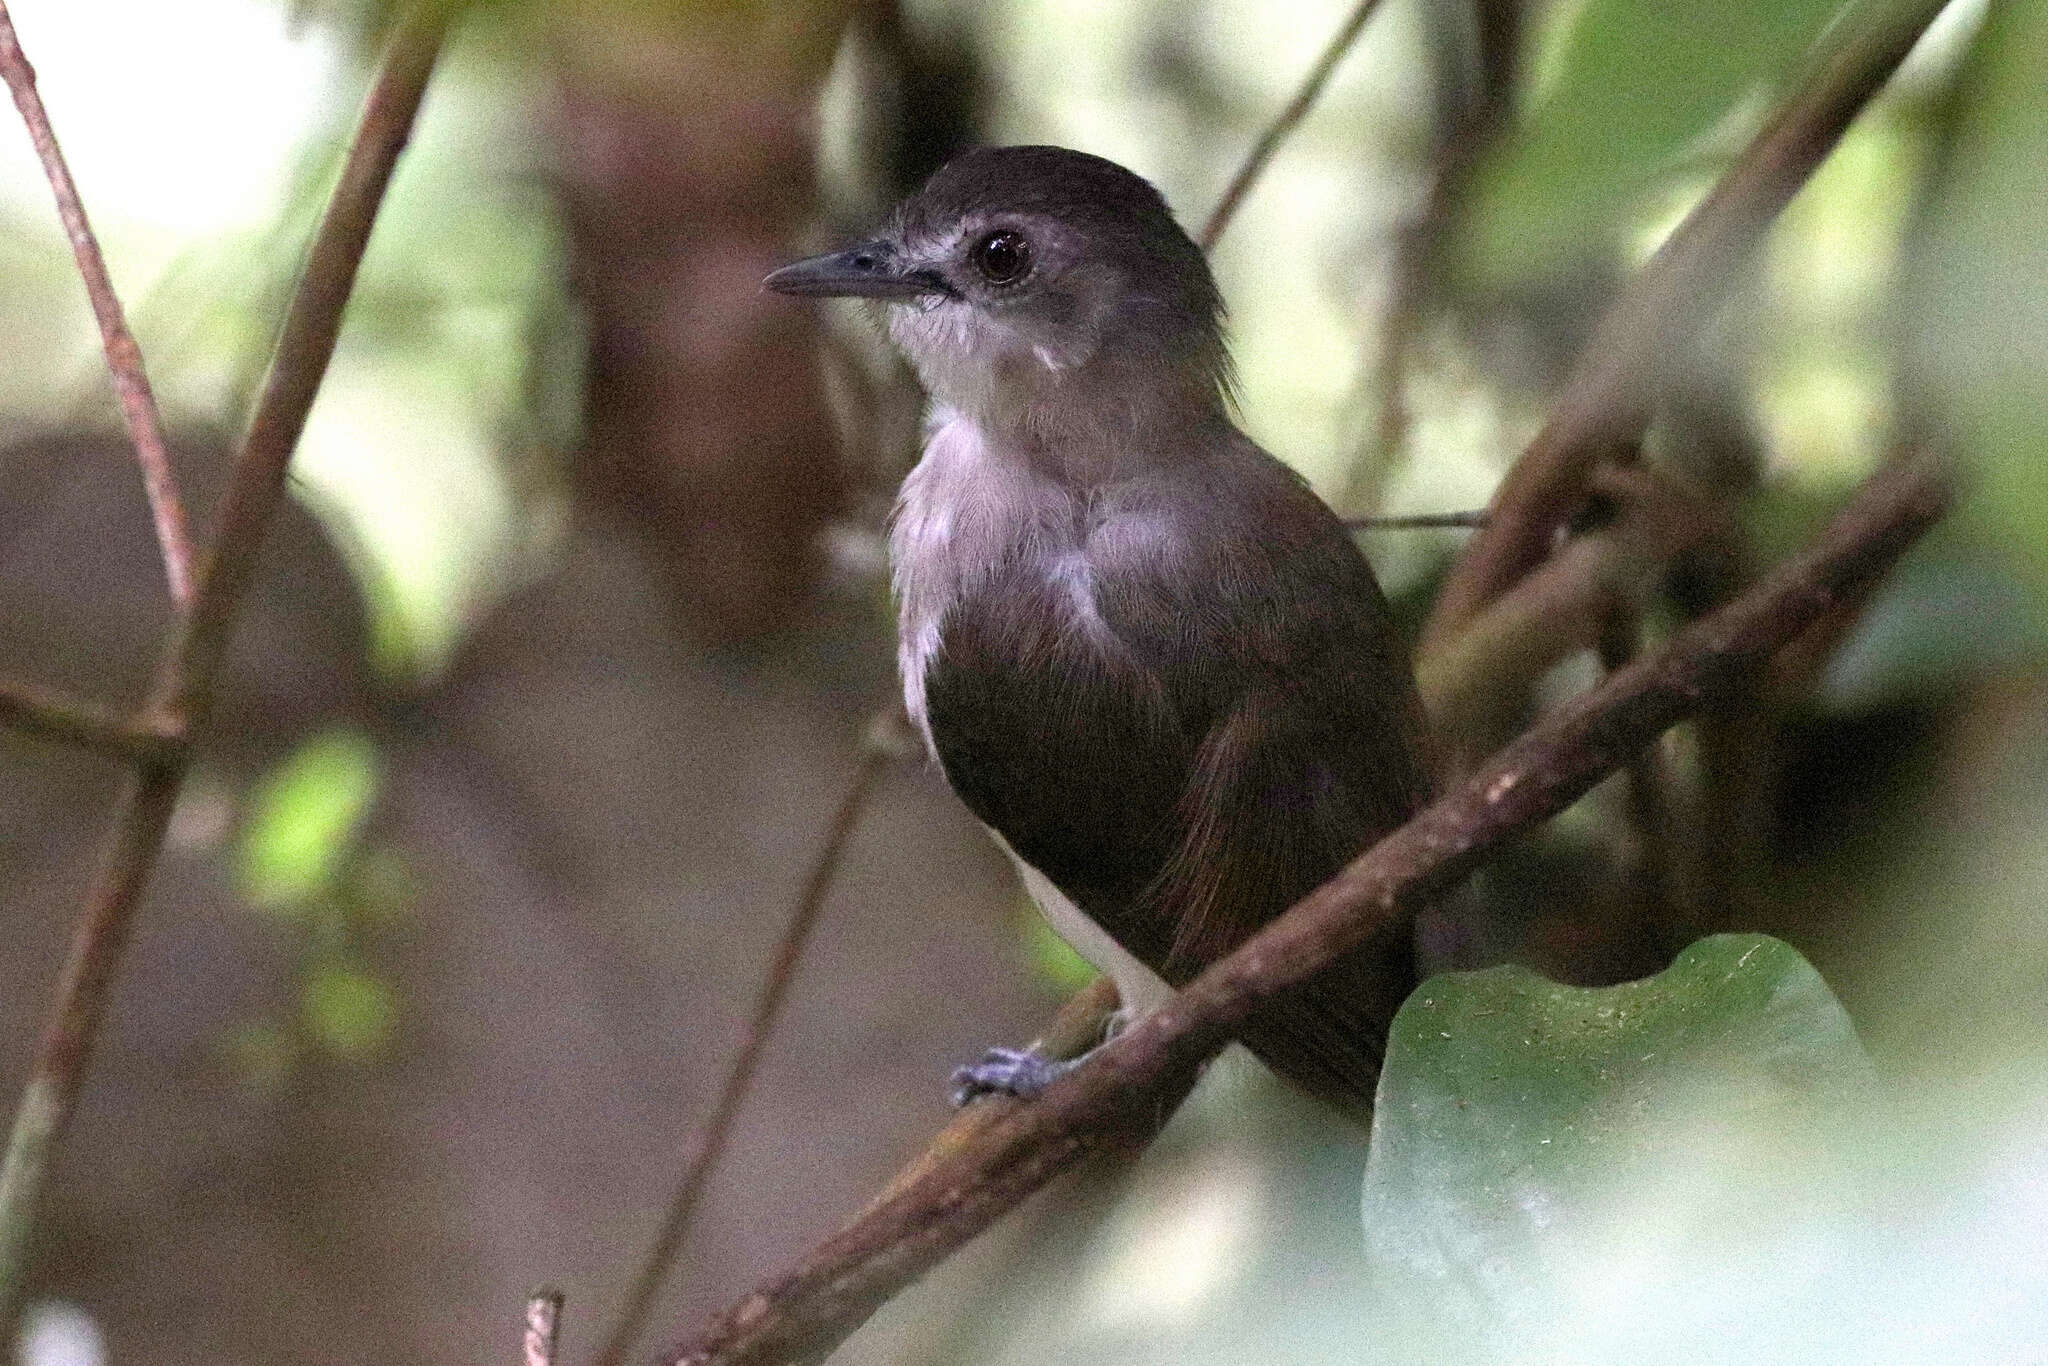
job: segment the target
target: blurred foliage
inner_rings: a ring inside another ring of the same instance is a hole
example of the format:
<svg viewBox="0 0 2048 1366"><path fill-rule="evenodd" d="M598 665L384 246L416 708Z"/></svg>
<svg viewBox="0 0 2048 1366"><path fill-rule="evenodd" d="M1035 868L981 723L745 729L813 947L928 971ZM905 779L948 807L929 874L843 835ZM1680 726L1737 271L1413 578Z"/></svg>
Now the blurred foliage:
<svg viewBox="0 0 2048 1366"><path fill-rule="evenodd" d="M349 325L293 466L298 492L335 532L365 593L372 634L372 661L395 680L416 682L444 668L469 625L513 585L557 534L565 513L558 466L577 433L580 378L577 322L568 297L562 232L539 174L527 119L528 79L502 52L469 47L447 61L383 211L350 308ZM311 176L303 190L320 203L330 181Z"/></svg>
<svg viewBox="0 0 2048 1366"><path fill-rule="evenodd" d="M370 736L351 728L336 728L310 736L256 785L249 798L236 851L243 897L253 906L280 916L295 940L298 965L297 1016L283 1021L244 1023L225 1042L227 1060L237 1074L253 1085L276 1086L308 1057L327 1056L348 1062L371 1062L388 1052L400 1013L396 989L371 966L371 944L378 929L399 919L417 894L402 853L369 840L367 832L381 786L382 763Z"/></svg>
<svg viewBox="0 0 2048 1366"><path fill-rule="evenodd" d="M2048 349L2048 196L2042 189L2041 167L2048 162L2048 102L2042 98L2042 72L2048 69L2048 7L2037 3L1991 4L1952 98L1951 127L1936 181L1927 194L1923 229L1903 307L1908 384L1933 405L1941 431L1973 463L1979 495L1965 507L1965 515L2024 568L2037 612L2048 589Z"/></svg>
<svg viewBox="0 0 2048 1366"><path fill-rule="evenodd" d="M1551 6L1530 113L1481 173L1456 251L1458 265L1476 284L1520 284L1578 266L1614 242L1650 194L1710 143L1734 114L1762 109L1761 96L1775 88L1839 7L1838 0L1699 0L1684 4L1643 3L1639 0L1588 0L1584 4Z"/></svg>
<svg viewBox="0 0 2048 1366"><path fill-rule="evenodd" d="M378 756L367 735L341 728L309 738L260 784L252 794L240 849L241 890L245 898L256 907L297 913L334 884L374 800L379 780Z"/></svg>
<svg viewBox="0 0 2048 1366"><path fill-rule="evenodd" d="M1017 920L1027 959L1032 970L1051 992L1063 995L1078 991L1097 976L1096 969L1055 932L1035 904L1026 898L1019 906Z"/></svg>
<svg viewBox="0 0 2048 1366"><path fill-rule="evenodd" d="M343 963L326 963L311 972L303 988L301 1018L306 1034L315 1044L345 1061L364 1062L380 1057L389 1045L395 1025L397 1006L393 986L361 968Z"/></svg>

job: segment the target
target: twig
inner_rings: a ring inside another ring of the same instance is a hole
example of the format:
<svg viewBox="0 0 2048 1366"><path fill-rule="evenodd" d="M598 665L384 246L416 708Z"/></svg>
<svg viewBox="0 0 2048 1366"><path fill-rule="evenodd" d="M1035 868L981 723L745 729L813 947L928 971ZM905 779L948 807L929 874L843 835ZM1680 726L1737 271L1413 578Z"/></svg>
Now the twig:
<svg viewBox="0 0 2048 1366"><path fill-rule="evenodd" d="M888 766L908 752L896 707L880 712L870 723L856 770L833 816L825 838L795 902L759 993L746 1031L710 1115L688 1145L680 1180L661 1225L597 1359L598 1366L619 1366L639 1336L649 1310L689 1232L708 1181L726 1147L732 1126L752 1086L761 1057L779 1019L800 961L836 877L852 833Z"/></svg>
<svg viewBox="0 0 2048 1366"><path fill-rule="evenodd" d="M1796 87L1707 196L1684 220L1608 309L1537 436L1508 473L1492 501L1488 524L1453 565L1423 635L1424 652L1442 646L1539 561L1582 498L1588 473L1604 452L1628 445L1641 435L1659 378L1690 343L1704 309L1723 294L1736 266L1756 246L1778 213L1832 149L1864 104L1879 90L1947 0L1860 0L1833 26L1810 76Z"/></svg>
<svg viewBox="0 0 2048 1366"><path fill-rule="evenodd" d="M1380 0L1360 0L1328 43L1288 104L1273 118L1231 180L1197 238L1202 251L1212 250L1230 223L1244 199L1282 143L1313 107L1341 60L1346 55L1377 8Z"/></svg>
<svg viewBox="0 0 2048 1366"><path fill-rule="evenodd" d="M551 1286L543 1286L536 1289L529 1298L526 1306L522 1348L523 1366L555 1366L558 1354L560 1319L565 1298L561 1291Z"/></svg>
<svg viewBox="0 0 2048 1366"><path fill-rule="evenodd" d="M1606 525L1572 536L1475 617L1453 639L1417 656L1417 683L1454 771L1488 754L1511 735L1524 712L1529 689L1552 666L1580 650L1596 647L1615 605L1640 598L1668 560L1715 527L1718 512L1697 498L1687 486L1652 465L1611 463L1593 471L1588 488L1612 500L1615 515Z"/></svg>
<svg viewBox="0 0 2048 1366"><path fill-rule="evenodd" d="M153 684L150 712L189 732L201 722L262 534L279 500L290 452L321 383L348 294L386 184L416 115L449 19L449 6L430 0L408 13L395 30L368 98L344 167L287 312L277 352L253 421L238 451L217 545L202 567L192 608L182 618ZM113 836L85 900L0 1166L0 1341L10 1341L18 1315L29 1242L50 1165L75 1109L117 969L188 765L183 749L140 762L115 811Z"/></svg>
<svg viewBox="0 0 2048 1366"><path fill-rule="evenodd" d="M63 696L29 683L0 681L0 726L72 745L113 758L140 761L170 757L185 741L184 729L171 717L157 721L129 719L95 702Z"/></svg>
<svg viewBox="0 0 2048 1366"><path fill-rule="evenodd" d="M50 185L101 334L106 360L141 472L152 513L170 595L179 612L188 610L193 596L192 555L187 522L154 394L147 378L141 352L129 328L96 237L38 91L35 72L20 45L5 0L0 0L0 78L4 78L26 125Z"/></svg>
<svg viewBox="0 0 2048 1366"><path fill-rule="evenodd" d="M419 0L390 38L377 77L370 88L338 180L303 267L250 422L243 437L220 515L221 533L204 561L200 597L166 668L172 711L186 711L197 689L211 678L228 643L230 621L254 566L268 518L282 494L290 460L331 358L354 281L393 170L407 143L457 0Z"/></svg>
<svg viewBox="0 0 2048 1366"><path fill-rule="evenodd" d="M963 1151L945 1159L800 1260L793 1269L747 1295L662 1359L671 1366L782 1366L819 1361L892 1294L1090 1152L1118 1139L1143 1141L1156 1127L1159 1101L1189 1083L1196 1069L1267 997L1307 978L1378 933L1396 932L1407 911L1458 883L1499 842L1555 814L1656 736L1885 570L1947 507L1946 483L1927 463L1895 463L1873 476L1811 546L1780 566L1750 591L1538 723L1476 773L1351 864L1033 1101L1016 1105Z"/></svg>
<svg viewBox="0 0 2048 1366"><path fill-rule="evenodd" d="M1437 292L1437 245L1472 171L1508 119L1521 48L1522 20L1520 0L1474 0L1470 7L1477 49L1469 52L1457 30L1458 6L1445 6L1425 28L1430 44L1437 108L1426 162L1427 186L1417 213L1392 233L1387 270L1389 289L1367 385L1375 416L1369 448L1355 451L1337 507L1376 507L1388 475L1407 447L1411 416L1405 386L1408 367Z"/></svg>
<svg viewBox="0 0 2048 1366"><path fill-rule="evenodd" d="M1344 525L1349 529L1370 531L1445 528L1475 529L1485 527L1488 514L1483 510L1387 516L1379 515L1345 519Z"/></svg>

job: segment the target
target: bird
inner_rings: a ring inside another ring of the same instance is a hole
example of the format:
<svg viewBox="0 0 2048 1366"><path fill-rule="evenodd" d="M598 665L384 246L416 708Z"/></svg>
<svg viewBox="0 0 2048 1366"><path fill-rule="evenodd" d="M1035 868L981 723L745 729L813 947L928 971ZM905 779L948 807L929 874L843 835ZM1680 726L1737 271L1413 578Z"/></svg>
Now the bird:
<svg viewBox="0 0 2048 1366"><path fill-rule="evenodd" d="M951 787L1009 855L1052 927L1117 984L1124 1021L1150 1010L1414 813L1431 795L1428 731L1407 651L1377 580L1343 523L1300 476L1238 429L1223 300L1206 259L1150 182L1113 161L1064 147L996 145L959 153L898 207L874 239L781 267L763 281L773 292L879 300L888 336L916 370L929 397L925 447L897 498L889 533L904 705ZM1417 976L1413 946L1396 932L1368 942L1313 978L1266 1001L1238 1034L1255 1055L1298 1087L1358 1116L1369 1112L1388 1025ZM994 1049L956 1074L956 1101L991 1092L1033 1095L1069 1068L1028 1050Z"/></svg>

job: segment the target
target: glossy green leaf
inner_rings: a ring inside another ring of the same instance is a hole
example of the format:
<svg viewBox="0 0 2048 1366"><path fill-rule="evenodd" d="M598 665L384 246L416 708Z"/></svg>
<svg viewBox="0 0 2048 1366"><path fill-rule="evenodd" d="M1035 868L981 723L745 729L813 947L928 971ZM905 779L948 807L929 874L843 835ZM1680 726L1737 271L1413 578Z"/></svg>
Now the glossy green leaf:
<svg viewBox="0 0 2048 1366"><path fill-rule="evenodd" d="M1374 1295L1410 1326L1504 1349L1545 1337L1580 1313L1612 1311L1616 1286L1683 1294L1695 1272L1686 1259L1713 1246L1734 1211L1753 1225L1756 1205L1794 1207L1809 1160L1841 1136L1840 1124L1871 1094L1872 1068L1843 1009L1815 971L1789 946L1764 936L1730 935L1701 940L1654 978L1605 989L1568 988L1513 967L1434 978L1411 996L1394 1023L1378 1100L1364 1191L1364 1227Z"/></svg>
<svg viewBox="0 0 2048 1366"><path fill-rule="evenodd" d="M255 792L239 849L239 869L243 895L253 904L267 909L290 910L331 888L347 851L374 801L379 778L377 754L368 737L351 729L334 729L310 738L267 777Z"/></svg>

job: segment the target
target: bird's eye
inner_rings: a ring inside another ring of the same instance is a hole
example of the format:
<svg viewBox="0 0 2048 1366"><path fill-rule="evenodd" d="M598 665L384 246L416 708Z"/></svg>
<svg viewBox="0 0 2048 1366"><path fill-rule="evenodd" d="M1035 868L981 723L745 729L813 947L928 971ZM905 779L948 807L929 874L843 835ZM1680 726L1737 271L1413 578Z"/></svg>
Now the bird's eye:
<svg viewBox="0 0 2048 1366"><path fill-rule="evenodd" d="M983 237L973 248L969 256L977 270L990 284L1005 285L1015 283L1027 273L1031 262L1031 249L1028 240L1022 234L1012 230L1000 230Z"/></svg>

